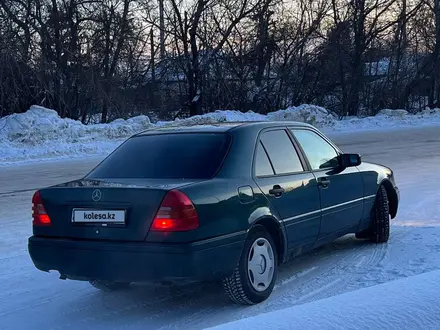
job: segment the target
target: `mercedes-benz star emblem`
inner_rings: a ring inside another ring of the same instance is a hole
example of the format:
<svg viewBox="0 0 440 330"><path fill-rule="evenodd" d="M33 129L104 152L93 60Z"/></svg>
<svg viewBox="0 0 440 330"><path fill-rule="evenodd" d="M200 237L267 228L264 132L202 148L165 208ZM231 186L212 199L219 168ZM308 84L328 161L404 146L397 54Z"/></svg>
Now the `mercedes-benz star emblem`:
<svg viewBox="0 0 440 330"><path fill-rule="evenodd" d="M93 201L97 202L101 200L102 195L100 190L98 189L97 189L93 191L92 196Z"/></svg>
<svg viewBox="0 0 440 330"><path fill-rule="evenodd" d="M265 258L262 256L259 264L261 271L260 275L261 274L263 274L265 272L266 264Z"/></svg>

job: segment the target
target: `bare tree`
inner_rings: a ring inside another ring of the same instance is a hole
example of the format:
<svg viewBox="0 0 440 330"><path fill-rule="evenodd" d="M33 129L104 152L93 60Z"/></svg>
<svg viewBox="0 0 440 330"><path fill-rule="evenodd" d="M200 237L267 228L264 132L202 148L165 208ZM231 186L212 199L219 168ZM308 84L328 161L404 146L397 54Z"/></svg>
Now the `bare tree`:
<svg viewBox="0 0 440 330"><path fill-rule="evenodd" d="M288 4L278 0L1 0L0 8L0 115L23 111L35 103L56 109L60 115L88 122L92 115L98 114L102 123L114 118L142 113L172 119L176 111L193 115L223 108L267 112L292 105L311 103L323 105L342 115L357 115L360 111L373 113L380 107L405 107L419 109L426 105L437 106L440 98L440 6L438 0L295 0Z"/></svg>

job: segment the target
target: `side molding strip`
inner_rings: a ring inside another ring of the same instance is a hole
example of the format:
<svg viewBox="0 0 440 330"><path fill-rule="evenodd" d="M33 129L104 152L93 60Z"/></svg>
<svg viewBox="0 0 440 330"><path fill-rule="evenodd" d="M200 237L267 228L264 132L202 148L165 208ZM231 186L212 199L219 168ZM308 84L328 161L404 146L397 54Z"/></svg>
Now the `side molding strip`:
<svg viewBox="0 0 440 330"><path fill-rule="evenodd" d="M240 231L232 233L219 236L191 243L191 246L196 246L205 244L230 238L237 236L246 234L247 231L245 230L241 231Z"/></svg>
<svg viewBox="0 0 440 330"><path fill-rule="evenodd" d="M342 203L328 207L318 210L317 210L302 214L292 217L284 219L280 221L285 223L296 220L301 218L310 216L318 213L323 212L334 209L339 207L348 205L359 202L365 200L371 199L376 197L376 195L370 195L368 196L367 196L350 201Z"/></svg>

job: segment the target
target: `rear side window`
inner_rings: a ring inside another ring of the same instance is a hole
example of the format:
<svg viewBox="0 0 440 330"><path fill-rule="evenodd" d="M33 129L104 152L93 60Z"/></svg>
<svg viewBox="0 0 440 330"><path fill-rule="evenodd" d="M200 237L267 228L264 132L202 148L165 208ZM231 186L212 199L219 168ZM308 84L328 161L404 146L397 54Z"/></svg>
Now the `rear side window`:
<svg viewBox="0 0 440 330"><path fill-rule="evenodd" d="M282 130L276 130L263 133L261 137L261 141L265 148L267 152L276 174L285 174L303 171L302 165L298 155L286 131Z"/></svg>
<svg viewBox="0 0 440 330"><path fill-rule="evenodd" d="M219 168L228 150L231 140L230 134L225 133L183 133L177 134L142 135L131 138L118 148L89 174L86 178L157 178L180 179L188 178L201 179L213 177Z"/></svg>
<svg viewBox="0 0 440 330"><path fill-rule="evenodd" d="M272 167L265 151L260 141L258 144L256 156L255 161L255 174L257 177L262 176L267 176L274 175L274 173Z"/></svg>

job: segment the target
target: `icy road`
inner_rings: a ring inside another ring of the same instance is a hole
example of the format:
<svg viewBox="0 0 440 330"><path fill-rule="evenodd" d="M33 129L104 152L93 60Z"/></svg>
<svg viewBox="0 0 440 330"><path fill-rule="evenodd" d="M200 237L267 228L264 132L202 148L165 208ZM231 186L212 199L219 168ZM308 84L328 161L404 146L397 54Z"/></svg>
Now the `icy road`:
<svg viewBox="0 0 440 330"><path fill-rule="evenodd" d="M440 127L383 131L328 135L345 151L362 153L363 159L385 164L393 167L401 193L401 206L397 218L393 222L390 242L386 245L376 245L356 240L350 235L293 261L281 267L276 288L269 300L257 306L239 307L230 304L220 288L212 284L171 287L144 285L136 285L128 292L113 294L98 292L87 283L58 280L57 274L42 273L35 269L27 253L27 239L31 232L31 197L35 189L75 178L84 174L100 160L94 159L38 163L0 168L0 329L102 329L107 328L130 329L202 329L238 319L309 302L397 279L440 269L440 190L438 186L438 175L440 168Z"/></svg>

